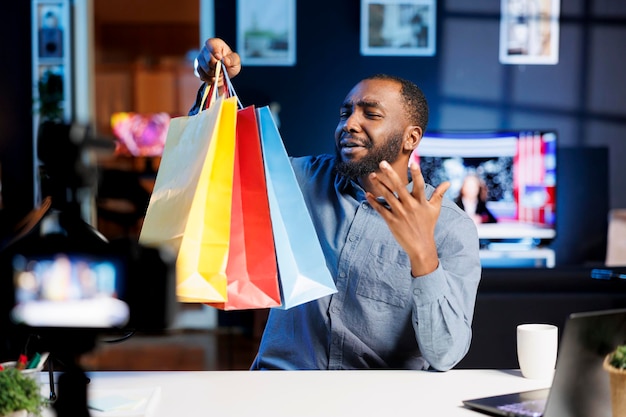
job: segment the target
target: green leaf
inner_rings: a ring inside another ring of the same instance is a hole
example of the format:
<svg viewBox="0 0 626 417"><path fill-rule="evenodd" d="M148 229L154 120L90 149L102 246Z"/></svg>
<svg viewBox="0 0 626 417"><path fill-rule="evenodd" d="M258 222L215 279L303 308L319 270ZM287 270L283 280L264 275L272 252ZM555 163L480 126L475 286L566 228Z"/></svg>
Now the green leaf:
<svg viewBox="0 0 626 417"><path fill-rule="evenodd" d="M40 392L40 387L36 379L24 374L20 370L12 368L0 371L0 416L14 411L25 410L38 416L40 416L45 401Z"/></svg>
<svg viewBox="0 0 626 417"><path fill-rule="evenodd" d="M620 369L626 369L626 345L619 345L616 349L611 355L609 363L614 367Z"/></svg>

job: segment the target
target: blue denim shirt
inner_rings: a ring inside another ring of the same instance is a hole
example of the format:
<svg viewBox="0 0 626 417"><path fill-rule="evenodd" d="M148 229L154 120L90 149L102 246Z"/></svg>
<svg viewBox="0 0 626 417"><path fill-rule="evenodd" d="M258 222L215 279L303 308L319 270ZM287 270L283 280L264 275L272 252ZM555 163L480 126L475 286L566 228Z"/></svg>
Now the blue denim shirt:
<svg viewBox="0 0 626 417"><path fill-rule="evenodd" d="M412 278L408 256L394 238L385 222L365 199L365 193L357 184L338 175L334 169L334 156L323 155L314 157L292 158L292 164L317 231L328 266L338 289L338 293L287 310L271 309L253 369L345 369L376 368L448 370L460 361L468 351L471 339L471 325L477 289L481 273L478 236L473 221L449 199L444 198L440 216L434 232L439 258L439 267L428 275ZM434 189L428 184L426 189L429 199Z"/></svg>

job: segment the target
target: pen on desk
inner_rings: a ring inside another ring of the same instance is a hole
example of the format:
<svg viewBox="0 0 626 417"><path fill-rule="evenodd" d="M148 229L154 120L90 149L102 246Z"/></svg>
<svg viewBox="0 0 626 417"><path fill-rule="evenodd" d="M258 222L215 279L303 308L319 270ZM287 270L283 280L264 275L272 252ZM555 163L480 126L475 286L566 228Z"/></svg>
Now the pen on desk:
<svg viewBox="0 0 626 417"><path fill-rule="evenodd" d="M596 279L606 280L617 279L626 279L626 274L618 273L611 270L605 269L592 269L591 272L591 278Z"/></svg>
<svg viewBox="0 0 626 417"><path fill-rule="evenodd" d="M17 362L16 363L16 368L20 370L22 370L26 368L27 363L27 359L26 355L22 354L20 354L20 355Z"/></svg>
<svg viewBox="0 0 626 417"><path fill-rule="evenodd" d="M39 364L41 359L41 355L39 353L35 353L31 359L28 363L26 367L28 369L30 369L37 368Z"/></svg>

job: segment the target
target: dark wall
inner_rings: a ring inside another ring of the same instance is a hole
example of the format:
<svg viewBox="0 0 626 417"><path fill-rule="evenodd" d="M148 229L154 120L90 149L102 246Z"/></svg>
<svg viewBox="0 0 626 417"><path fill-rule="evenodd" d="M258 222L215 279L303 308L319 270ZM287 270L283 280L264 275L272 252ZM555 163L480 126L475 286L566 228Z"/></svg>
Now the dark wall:
<svg viewBox="0 0 626 417"><path fill-rule="evenodd" d="M550 323L559 326L559 336L563 334L564 326L568 316L573 313L626 308L626 282L619 280L610 281L590 279L591 268L564 268L538 270L531 274L522 269L500 269L484 270L477 297L472 326L473 332L472 343L468 354L459 364L458 368L479 368L516 369L518 365L516 354L516 326L525 323Z"/></svg>
<svg viewBox="0 0 626 417"><path fill-rule="evenodd" d="M2 1L0 5L0 15L4 17L0 30L1 47L0 51L0 155L3 208L0 212L0 244L2 244L12 225L32 208L32 129L30 35L30 1ZM2 279L0 283L0 325L0 360L7 360L5 353L9 351L11 338L6 331L7 316L5 310L8 293Z"/></svg>
<svg viewBox="0 0 626 417"><path fill-rule="evenodd" d="M626 43L626 3L612 0L561 0L560 62L556 65L501 65L498 59L500 0L437 0L437 26L436 55L432 57L383 57L361 56L359 50L360 0L297 1L297 64L292 67L246 67L234 82L244 104L264 104L273 100L281 104L281 128L288 151L293 155L332 151L339 104L351 87L363 77L378 72L386 72L412 79L424 89L431 107L430 129L512 129L519 128L558 129L560 147L570 149L604 148L609 160L589 160L583 152L567 170L559 170L561 185L559 192L567 202L558 208L566 211L568 228L561 235L558 251L567 255L566 263L582 263L589 259L589 250L579 245L588 245L589 227L593 227L593 236L603 236L607 209L626 206L626 166L621 159L626 153L626 85L623 81L626 65L623 47ZM30 1L4 1L0 6L0 13L8 17L0 29L4 42L0 54L0 155L4 203L3 217L19 218L32 207L32 155L30 17ZM236 1L215 0L216 34L236 46ZM576 178L597 178L597 172L609 175L603 184L581 188ZM589 213L580 207L594 207L593 215L599 221L588 223ZM563 248L563 242L578 246Z"/></svg>
<svg viewBox="0 0 626 417"><path fill-rule="evenodd" d="M432 57L383 57L361 56L359 50L360 0L318 0L297 2L297 64L292 67L245 67L234 83L245 103L259 103L258 97L280 102L282 130L288 151L294 155L332 150L332 136L337 120L339 104L351 87L363 77L378 72L387 72L411 79L423 88L431 106L430 129L558 129L560 147L586 147L605 146L609 148L609 208L626 207L626 167L621 160L626 151L626 86L622 79L626 71L626 61L623 46L626 42L626 2L610 0L561 0L559 61L557 65L502 65L498 59L499 43L500 0L437 0L437 26L436 55ZM216 0L216 35L236 46L236 1Z"/></svg>
<svg viewBox="0 0 626 417"><path fill-rule="evenodd" d="M292 67L245 67L234 83L245 104L275 101L281 104L281 129L288 151L294 155L333 151L333 131L337 121L339 104L351 87L363 77L378 72L387 72L413 80L424 90L431 108L429 129L558 129L562 163L559 169L559 236L553 244L557 257L557 264L571 264L602 261L604 257L607 215L610 208L626 207L626 166L621 160L626 151L626 86L620 74L626 73L626 61L622 46L626 43L626 3L607 0L562 0L561 5L559 61L557 65L503 65L499 61L500 0L461 1L463 0L437 1L437 26L436 55L432 57L377 57L360 55L359 38L360 0L340 1L297 2L297 64ZM236 47L236 12L234 1L216 0L216 35Z"/></svg>
<svg viewBox="0 0 626 417"><path fill-rule="evenodd" d="M32 100L31 75L30 1L5 1L0 3L0 15L5 17L3 23L0 27L0 38L2 42L0 49L0 127L0 156L3 206L1 227L3 233L8 225L23 217L33 207L32 172Z"/></svg>
<svg viewBox="0 0 626 417"><path fill-rule="evenodd" d="M291 155L303 155L321 152L333 152L334 147L333 136L338 119L340 104L348 92L360 79L378 72L394 74L414 80L424 91L429 100L436 100L438 82L437 57L404 58L400 57L361 57L359 50L360 0L327 1L323 0L314 2L297 1L297 61L294 67L270 67L252 66L244 67L240 75L234 80L234 85L244 102L259 104L256 98L281 103L280 122L286 146ZM227 0L216 0L216 36L224 38L232 47L236 46L235 3Z"/></svg>

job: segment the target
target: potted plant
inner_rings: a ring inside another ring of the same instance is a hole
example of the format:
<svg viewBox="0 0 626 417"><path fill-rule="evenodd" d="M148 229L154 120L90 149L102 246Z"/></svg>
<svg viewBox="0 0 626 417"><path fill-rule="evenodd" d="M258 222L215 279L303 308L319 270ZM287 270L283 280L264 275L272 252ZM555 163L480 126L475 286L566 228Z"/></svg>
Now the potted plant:
<svg viewBox="0 0 626 417"><path fill-rule="evenodd" d="M22 371L7 363L3 364L5 369L0 370L0 416L5 417L20 417L30 415L41 416L42 409L45 401L40 391L40 386L38 382L38 372L34 374L27 372L32 370Z"/></svg>
<svg viewBox="0 0 626 417"><path fill-rule="evenodd" d="M612 413L613 417L626 417L626 345L620 345L612 352L607 355L603 364L604 369L609 373L612 405Z"/></svg>
<svg viewBox="0 0 626 417"><path fill-rule="evenodd" d="M42 122L46 121L59 122L63 121L63 115L64 111L63 106L63 75L57 74L50 70L46 70L42 75L37 84L38 92L38 97L37 102L38 106L37 110L40 116Z"/></svg>

